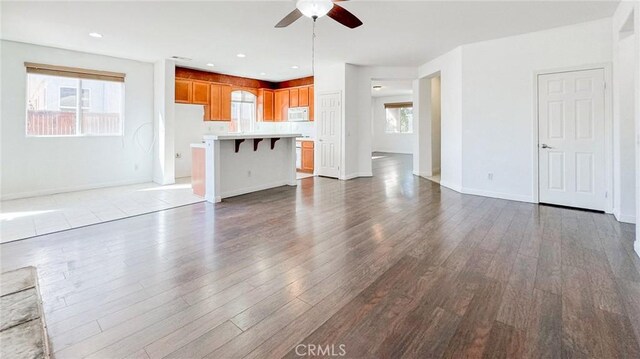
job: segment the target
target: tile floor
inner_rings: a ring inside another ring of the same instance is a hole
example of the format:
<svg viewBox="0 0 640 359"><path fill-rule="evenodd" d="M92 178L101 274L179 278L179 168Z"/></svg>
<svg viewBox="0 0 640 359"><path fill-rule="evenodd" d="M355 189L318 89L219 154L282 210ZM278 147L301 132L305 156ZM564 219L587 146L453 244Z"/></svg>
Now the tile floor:
<svg viewBox="0 0 640 359"><path fill-rule="evenodd" d="M0 243L6 242L123 218L204 201L204 199L193 194L191 189L190 178L179 178L174 185L161 186L154 183L150 183L113 187L13 200L0 202Z"/></svg>

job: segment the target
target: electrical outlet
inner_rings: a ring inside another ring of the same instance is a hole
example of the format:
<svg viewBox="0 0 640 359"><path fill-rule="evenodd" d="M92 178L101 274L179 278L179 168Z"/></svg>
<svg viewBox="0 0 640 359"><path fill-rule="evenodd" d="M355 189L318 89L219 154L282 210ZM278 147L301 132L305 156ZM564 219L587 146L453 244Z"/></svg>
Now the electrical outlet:
<svg viewBox="0 0 640 359"><path fill-rule="evenodd" d="M176 153L176 159L181 159L182 157L181 153Z"/></svg>
<svg viewBox="0 0 640 359"><path fill-rule="evenodd" d="M493 180L493 173L489 172L487 178L488 176L488 180Z"/></svg>

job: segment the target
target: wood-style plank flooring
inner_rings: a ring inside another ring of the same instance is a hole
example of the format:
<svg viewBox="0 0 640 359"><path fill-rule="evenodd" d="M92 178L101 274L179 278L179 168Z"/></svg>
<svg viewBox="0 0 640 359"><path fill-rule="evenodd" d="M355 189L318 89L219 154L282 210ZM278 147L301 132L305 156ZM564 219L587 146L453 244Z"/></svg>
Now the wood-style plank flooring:
<svg viewBox="0 0 640 359"><path fill-rule="evenodd" d="M272 358L340 354L353 358L409 358L468 357L557 358L561 357L640 358L640 260L633 252L634 227L616 222L612 216L460 194L411 174L411 156L382 154L374 163L374 177L342 181L320 178L303 179L297 188L284 187L229 199L217 205L203 203L0 245L2 271L28 265L37 266L50 336L56 358Z"/></svg>

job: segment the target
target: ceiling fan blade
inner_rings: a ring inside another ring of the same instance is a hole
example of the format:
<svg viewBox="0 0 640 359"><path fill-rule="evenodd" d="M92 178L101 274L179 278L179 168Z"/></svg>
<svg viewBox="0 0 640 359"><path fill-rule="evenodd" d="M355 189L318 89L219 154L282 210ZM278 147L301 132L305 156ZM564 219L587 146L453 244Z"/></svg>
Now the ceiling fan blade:
<svg viewBox="0 0 640 359"><path fill-rule="evenodd" d="M303 16L302 12L296 8L296 9L287 15L278 23L274 26L277 28L287 27L298 19Z"/></svg>
<svg viewBox="0 0 640 359"><path fill-rule="evenodd" d="M334 4L333 8L326 14L339 23L352 29L361 26L363 23L354 15L350 12L344 8L336 4Z"/></svg>

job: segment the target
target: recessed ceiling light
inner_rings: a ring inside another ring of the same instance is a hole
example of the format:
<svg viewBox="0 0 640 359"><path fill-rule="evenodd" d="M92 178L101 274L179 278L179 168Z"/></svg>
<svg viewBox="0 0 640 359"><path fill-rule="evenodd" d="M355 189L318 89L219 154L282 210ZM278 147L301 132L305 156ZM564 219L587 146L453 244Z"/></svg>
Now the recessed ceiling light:
<svg viewBox="0 0 640 359"><path fill-rule="evenodd" d="M291 66L291 69L299 69L299 66L295 65Z"/></svg>
<svg viewBox="0 0 640 359"><path fill-rule="evenodd" d="M261 72L261 73L259 74L263 76L267 74L265 72Z"/></svg>
<svg viewBox="0 0 640 359"><path fill-rule="evenodd" d="M246 55L242 53L238 53L237 56L239 58L245 58L246 56Z"/></svg>
<svg viewBox="0 0 640 359"><path fill-rule="evenodd" d="M373 89L377 91L381 90L382 88L383 87L379 85L375 85L374 87L373 85Z"/></svg>
<svg viewBox="0 0 640 359"><path fill-rule="evenodd" d="M212 63L207 63L206 65L210 67L214 67L215 65Z"/></svg>
<svg viewBox="0 0 640 359"><path fill-rule="evenodd" d="M96 38L101 38L104 36L101 34L96 32L93 32L89 33L89 36Z"/></svg>

